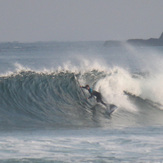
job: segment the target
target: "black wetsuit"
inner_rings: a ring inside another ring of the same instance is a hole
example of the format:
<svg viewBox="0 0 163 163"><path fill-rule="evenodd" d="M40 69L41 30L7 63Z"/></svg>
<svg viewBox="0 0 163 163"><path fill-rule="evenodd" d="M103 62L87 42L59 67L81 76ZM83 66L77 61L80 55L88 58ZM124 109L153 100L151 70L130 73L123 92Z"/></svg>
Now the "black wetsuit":
<svg viewBox="0 0 163 163"><path fill-rule="evenodd" d="M108 106L102 101L102 97L101 93L97 92L98 91L92 90L90 87L89 90L86 88L88 87L81 87L87 89L88 90L90 94L91 95L87 98L89 99L93 97L94 96L96 96L96 100L97 102L101 102L103 105Z"/></svg>

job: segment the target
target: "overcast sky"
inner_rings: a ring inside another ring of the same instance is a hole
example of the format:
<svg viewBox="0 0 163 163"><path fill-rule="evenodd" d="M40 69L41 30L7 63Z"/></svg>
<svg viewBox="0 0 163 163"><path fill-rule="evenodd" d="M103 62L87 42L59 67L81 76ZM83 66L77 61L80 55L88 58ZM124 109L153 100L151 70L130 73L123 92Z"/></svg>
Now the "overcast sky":
<svg viewBox="0 0 163 163"><path fill-rule="evenodd" d="M124 40L132 38L142 38L146 39L152 37L159 37L163 31L163 0L0 0L0 42L7 41L34 42L32 41L75 41L98 40Z"/></svg>

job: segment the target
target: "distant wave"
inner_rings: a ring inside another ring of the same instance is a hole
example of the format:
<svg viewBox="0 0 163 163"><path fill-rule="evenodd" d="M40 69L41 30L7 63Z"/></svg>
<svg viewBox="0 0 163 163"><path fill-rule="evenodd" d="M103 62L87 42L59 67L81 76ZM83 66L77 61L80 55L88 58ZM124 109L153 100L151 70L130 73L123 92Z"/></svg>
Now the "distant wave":
<svg viewBox="0 0 163 163"><path fill-rule="evenodd" d="M15 128L25 128L32 127L36 128L49 127L55 128L66 127L81 127L102 126L106 126L114 123L120 125L125 121L124 125L128 126L134 118L134 125L145 122L153 121L157 124L163 123L161 119L162 109L162 104L157 101L152 101L147 94L145 98L144 89L140 83L144 81L146 77L138 74L137 77L122 69L117 67L107 71L103 71L96 69L89 71L82 72L62 71L40 72L29 70L24 70L6 75L1 75L0 80L0 129ZM79 85L83 85L88 84L96 90L102 93L105 102L114 104L118 106L118 110L113 114L112 118L106 115L103 106L97 105L95 99L86 100L86 97L89 96L87 91L82 92ZM139 117L137 121L135 117ZM159 115L156 117L152 115Z"/></svg>

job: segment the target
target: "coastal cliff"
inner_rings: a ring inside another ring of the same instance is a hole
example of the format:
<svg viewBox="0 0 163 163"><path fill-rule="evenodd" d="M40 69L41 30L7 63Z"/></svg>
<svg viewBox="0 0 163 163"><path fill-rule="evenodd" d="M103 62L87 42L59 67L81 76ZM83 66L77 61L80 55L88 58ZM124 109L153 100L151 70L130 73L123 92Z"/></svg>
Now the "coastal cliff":
<svg viewBox="0 0 163 163"><path fill-rule="evenodd" d="M163 46L163 32L159 38L151 38L146 40L142 39L131 39L127 40L127 42L133 45L137 45L152 46Z"/></svg>
<svg viewBox="0 0 163 163"><path fill-rule="evenodd" d="M126 41L113 41L109 40L111 41L106 41L104 42L104 46L108 47L117 46L122 46L124 42L126 42L132 45L137 46L163 46L163 32L159 38L142 39L130 39Z"/></svg>

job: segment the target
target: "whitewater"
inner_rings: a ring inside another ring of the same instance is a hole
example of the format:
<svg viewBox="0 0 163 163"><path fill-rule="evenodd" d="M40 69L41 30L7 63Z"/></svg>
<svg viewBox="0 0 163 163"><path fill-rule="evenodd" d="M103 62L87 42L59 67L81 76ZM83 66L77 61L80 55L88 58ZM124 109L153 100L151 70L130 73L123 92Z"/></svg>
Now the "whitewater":
<svg viewBox="0 0 163 163"><path fill-rule="evenodd" d="M39 162L46 163L55 162L163 162L163 105L163 91L162 87L163 75L163 47L144 47L139 46L135 47L125 43L121 46L105 47L103 42L50 42L20 43L16 42L10 43L0 43L0 144L0 162L5 163L16 162ZM80 85L84 85L88 84L95 90L101 93L106 104L113 104L118 107L111 115L107 114L105 107L97 103L94 97L88 100L89 94L86 90L81 90Z"/></svg>

